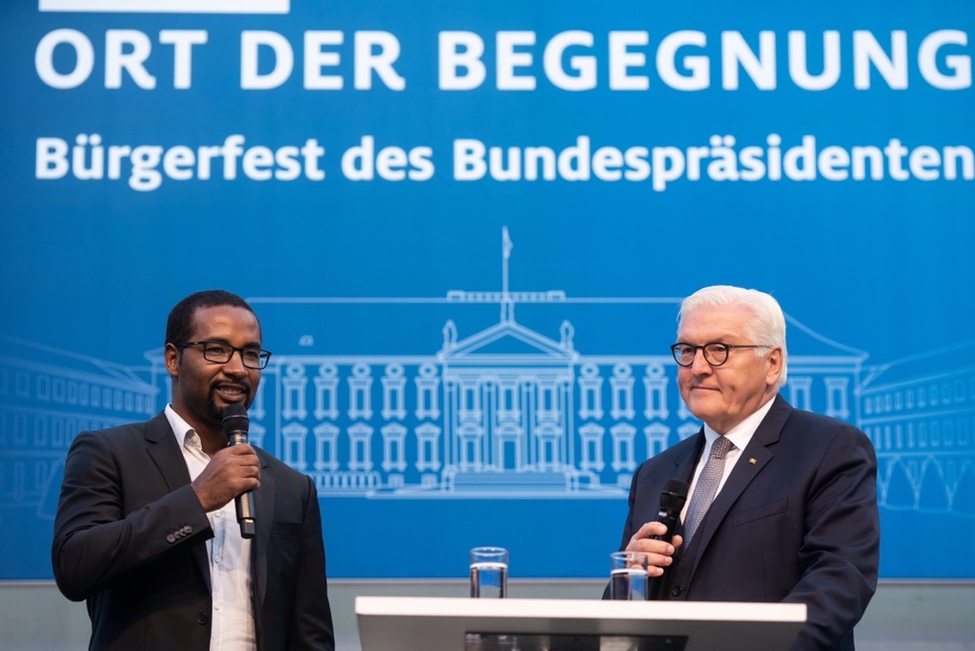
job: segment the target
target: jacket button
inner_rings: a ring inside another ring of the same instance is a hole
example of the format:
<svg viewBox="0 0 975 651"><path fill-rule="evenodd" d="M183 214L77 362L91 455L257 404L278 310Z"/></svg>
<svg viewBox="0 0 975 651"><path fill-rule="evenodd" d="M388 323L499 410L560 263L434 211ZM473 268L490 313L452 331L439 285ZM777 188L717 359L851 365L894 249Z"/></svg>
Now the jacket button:
<svg viewBox="0 0 975 651"><path fill-rule="evenodd" d="M166 540L171 544L175 542L176 538L174 534L171 533L166 536Z"/></svg>
<svg viewBox="0 0 975 651"><path fill-rule="evenodd" d="M682 587L678 585L679 586L674 586L671 591L671 595L675 597L677 597L681 595L683 590L682 591Z"/></svg>
<svg viewBox="0 0 975 651"><path fill-rule="evenodd" d="M197 616L197 622L203 626L209 622L209 615L204 612L200 612Z"/></svg>

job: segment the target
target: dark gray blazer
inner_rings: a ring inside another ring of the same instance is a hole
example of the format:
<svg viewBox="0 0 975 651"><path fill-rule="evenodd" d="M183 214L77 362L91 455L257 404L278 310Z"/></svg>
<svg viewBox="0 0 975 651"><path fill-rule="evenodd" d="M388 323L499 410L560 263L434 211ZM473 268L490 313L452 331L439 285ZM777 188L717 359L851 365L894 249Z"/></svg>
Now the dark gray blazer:
<svg viewBox="0 0 975 651"><path fill-rule="evenodd" d="M687 548L679 551L674 564L666 570L664 580L666 598L697 601L794 602L807 604L807 620L792 649L853 650L853 626L859 621L876 589L880 535L876 491L876 458L871 442L861 431L842 421L793 408L778 395ZM689 482L704 444L703 428L698 434L671 447L641 464L634 473L629 496L629 511L623 531L621 550L641 525L658 518L659 500L665 482L672 477Z"/></svg>
<svg viewBox="0 0 975 651"><path fill-rule="evenodd" d="M211 603L210 580L205 541L214 536L208 520L192 488L185 462L164 411L148 421L78 434L68 451L51 547L53 571L59 588L69 600L86 600L92 624L90 649L207 651L210 640ZM252 576L258 650L334 649L332 622L326 587L325 562L317 493L311 480L258 448L261 465L261 488L254 492L257 532L252 542Z"/></svg>

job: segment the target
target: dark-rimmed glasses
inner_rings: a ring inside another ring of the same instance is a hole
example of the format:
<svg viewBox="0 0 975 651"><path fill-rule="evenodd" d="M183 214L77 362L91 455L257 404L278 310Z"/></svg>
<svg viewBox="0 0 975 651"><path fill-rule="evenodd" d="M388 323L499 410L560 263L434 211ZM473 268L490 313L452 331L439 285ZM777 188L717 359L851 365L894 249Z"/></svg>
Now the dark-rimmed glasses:
<svg viewBox="0 0 975 651"><path fill-rule="evenodd" d="M732 349L743 348L772 348L768 345L746 344L732 344L721 342L710 342L703 345L694 345L686 343L676 343L670 346L674 358L678 365L684 367L689 367L693 365L697 350L702 350L705 361L713 367L721 366L726 362Z"/></svg>
<svg viewBox="0 0 975 651"><path fill-rule="evenodd" d="M201 345L204 359L210 362L223 364L229 362L235 352L239 352L243 366L253 369L264 369L267 365L271 355L270 351L257 347L234 347L225 342L201 340L184 342L175 346L181 350L188 346Z"/></svg>

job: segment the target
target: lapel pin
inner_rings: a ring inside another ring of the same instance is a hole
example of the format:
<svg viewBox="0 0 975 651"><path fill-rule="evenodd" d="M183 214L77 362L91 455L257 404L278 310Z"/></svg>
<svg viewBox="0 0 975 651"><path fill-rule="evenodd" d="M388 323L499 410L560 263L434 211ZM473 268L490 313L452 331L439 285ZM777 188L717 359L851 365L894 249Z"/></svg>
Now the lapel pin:
<svg viewBox="0 0 975 651"><path fill-rule="evenodd" d="M755 465L757 462L756 458L752 457L753 458L749 458L748 462L753 465Z"/></svg>

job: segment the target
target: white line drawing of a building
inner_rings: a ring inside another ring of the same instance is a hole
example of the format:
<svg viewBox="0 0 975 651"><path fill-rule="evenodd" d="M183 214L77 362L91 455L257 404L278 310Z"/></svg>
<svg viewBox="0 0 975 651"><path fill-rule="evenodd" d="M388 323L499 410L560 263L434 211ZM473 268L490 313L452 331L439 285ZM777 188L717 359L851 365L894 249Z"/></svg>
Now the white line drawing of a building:
<svg viewBox="0 0 975 651"><path fill-rule="evenodd" d="M975 405L975 340L941 348L886 364L874 369L861 388L860 397L863 406L860 425L871 438L878 453L878 485L881 503L887 508L938 513L945 512L975 516Z"/></svg>
<svg viewBox="0 0 975 651"><path fill-rule="evenodd" d="M145 379L145 367L133 368L1 335L0 344L4 352L0 366L0 511L11 509L35 509L40 519L53 520L64 457L74 436L81 431L104 428L147 418L156 413L159 389Z"/></svg>
<svg viewBox="0 0 975 651"><path fill-rule="evenodd" d="M507 270L512 245L505 229L502 239L502 287L487 291L451 290L437 298L250 298L252 304L278 344L251 410L251 440L315 479L320 497L445 499L515 497L620 499L627 489L632 472L643 459L696 432L700 426L680 400L675 386L676 366L665 346L671 342L678 298L576 298L560 290L510 291ZM874 443L880 464L878 484L881 506L975 517L975 379L975 341L878 367L864 367L867 354L826 338L789 317L789 380L781 392L794 406L835 416L861 426ZM145 353L150 367L121 367L71 353L3 338L0 359L0 508L36 508L40 519L52 518L61 462L73 435L81 430L144 419L162 407L170 394L160 349Z"/></svg>
<svg viewBox="0 0 975 651"><path fill-rule="evenodd" d="M673 336L668 325L658 334L651 354L622 351L648 347L640 331L673 319L679 298L571 298L562 290L512 292L508 284L508 267L512 246L507 229L502 230L501 291L450 290L441 299L302 299L256 298L251 301L262 315L282 311L274 327L285 323L305 328L287 334L307 349L316 348L338 324L360 324L369 318L390 324L418 320L417 312L443 311L442 321L429 323L441 333L439 348L381 355L338 354L334 350L272 357L278 376L268 412L277 419L265 428L280 433L277 449L286 462L314 477L321 495L383 497L621 497L639 461L698 431L700 425L680 402L674 381L676 366L666 349ZM855 394L866 354L827 339L792 321L792 339L802 342L792 355L787 396L794 405L850 420L855 419ZM605 331L607 321L621 330L594 351L591 333L585 349L577 345L577 332ZM475 318L461 317L469 310L479 312Z"/></svg>

